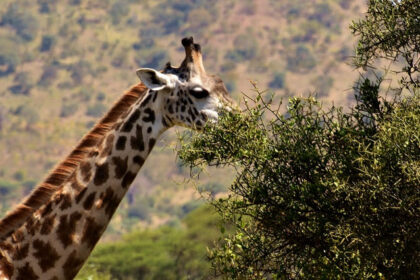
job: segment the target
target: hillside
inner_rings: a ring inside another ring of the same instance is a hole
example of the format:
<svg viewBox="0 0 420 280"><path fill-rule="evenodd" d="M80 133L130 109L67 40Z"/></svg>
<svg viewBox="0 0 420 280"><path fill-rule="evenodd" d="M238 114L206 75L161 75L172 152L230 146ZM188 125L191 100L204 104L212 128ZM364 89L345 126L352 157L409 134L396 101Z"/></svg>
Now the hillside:
<svg viewBox="0 0 420 280"><path fill-rule="evenodd" d="M189 34L202 44L207 71L221 75L235 99L241 100L241 92L250 93L249 80L257 81L260 88L270 89L277 98L316 92L324 101L346 106L352 100L352 84L358 74L349 64L353 49L354 39L348 28L349 23L360 16L364 8L364 1L328 0L299 1L289 0L228 1L180 0L137 1L132 0L3 0L0 9L0 147L2 154L0 161L0 215L4 214L35 186L59 160L68 154L82 136L129 86L138 82L134 70L139 67L161 68L169 60L176 66L184 55L179 40ZM190 172L178 164L173 148L177 138L174 130L166 135L153 152L118 211L108 231L108 237L145 225L175 224L200 203L199 196L190 183L184 184ZM214 194L222 192L231 179L230 170L211 170L211 176L201 176L199 189L211 190Z"/></svg>

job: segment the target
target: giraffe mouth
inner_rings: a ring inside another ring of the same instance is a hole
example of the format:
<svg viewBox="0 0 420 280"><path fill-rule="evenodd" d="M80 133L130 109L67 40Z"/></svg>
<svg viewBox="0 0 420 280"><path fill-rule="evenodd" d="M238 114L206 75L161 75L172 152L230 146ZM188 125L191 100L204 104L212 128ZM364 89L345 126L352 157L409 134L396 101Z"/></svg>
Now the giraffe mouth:
<svg viewBox="0 0 420 280"><path fill-rule="evenodd" d="M206 119L206 122L209 122L213 124L218 122L219 116L217 112L213 110L208 109L204 109L200 112L205 115Z"/></svg>

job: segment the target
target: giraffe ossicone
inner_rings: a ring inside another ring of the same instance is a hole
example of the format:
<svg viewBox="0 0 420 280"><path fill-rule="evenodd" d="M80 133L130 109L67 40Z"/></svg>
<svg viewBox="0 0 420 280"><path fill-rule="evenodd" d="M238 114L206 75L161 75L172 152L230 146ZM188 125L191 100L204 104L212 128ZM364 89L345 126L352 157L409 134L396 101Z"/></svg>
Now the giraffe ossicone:
<svg viewBox="0 0 420 280"><path fill-rule="evenodd" d="M119 204L161 134L175 124L195 129L201 129L208 120L217 120L219 108L232 106L232 102L222 81L218 76L207 74L203 65L201 47L191 37L181 40L185 50L185 58L179 67L172 67L169 62L162 71L146 68L137 69L136 73L142 82L125 93L98 123L79 143L75 148L22 203L0 220L0 280L11 279L73 279L102 235Z"/></svg>

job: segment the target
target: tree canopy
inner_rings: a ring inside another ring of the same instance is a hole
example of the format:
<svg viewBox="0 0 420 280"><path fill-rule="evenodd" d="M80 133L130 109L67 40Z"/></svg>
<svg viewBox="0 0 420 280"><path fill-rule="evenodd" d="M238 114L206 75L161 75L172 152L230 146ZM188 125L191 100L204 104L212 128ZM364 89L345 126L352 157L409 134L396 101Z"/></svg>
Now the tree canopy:
<svg viewBox="0 0 420 280"><path fill-rule="evenodd" d="M202 133L185 136L179 155L184 162L192 167L207 165L232 166L238 171L227 197L211 201L223 217L236 225L237 230L208 253L215 273L227 279L413 279L418 278L420 251L420 93L418 81L419 57L419 1L407 1L371 0L365 19L353 24L351 28L359 37L355 59L357 67L372 66L371 62L380 58L390 60L404 75L399 89L408 89L405 95L398 94L384 99L386 93L381 86L384 78L373 79L361 78L354 88L356 102L349 112L335 106L325 110L315 98L290 98L285 114L271 103L266 94L255 87L256 99L246 99L245 108L242 112L224 112L218 123L207 126ZM396 60L402 57L406 62L400 63Z"/></svg>

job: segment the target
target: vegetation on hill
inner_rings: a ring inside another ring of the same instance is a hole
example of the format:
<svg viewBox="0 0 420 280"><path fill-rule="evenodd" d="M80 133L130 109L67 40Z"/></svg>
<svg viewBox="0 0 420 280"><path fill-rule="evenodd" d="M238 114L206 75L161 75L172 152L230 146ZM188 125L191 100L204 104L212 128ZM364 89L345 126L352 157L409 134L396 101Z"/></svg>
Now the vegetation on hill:
<svg viewBox="0 0 420 280"><path fill-rule="evenodd" d="M205 279L211 275L210 264L207 259L206 248L213 246L214 242L223 235L219 232L223 222L211 206L204 206L193 211L184 218L180 224L161 227L157 229L150 229L132 232L126 235L119 241L107 244L100 244L96 249L76 279L90 279L94 280L115 279L127 280L136 279L175 279Z"/></svg>
<svg viewBox="0 0 420 280"><path fill-rule="evenodd" d="M183 56L179 38L192 35L202 44L206 68L209 72L221 74L232 94L238 99L241 91L248 92L249 79L257 80L262 88L269 87L276 90L276 98L316 90L327 100L334 100L337 105L347 103L352 93L342 94L343 90L350 89L355 72L349 75L351 68L344 63L352 53L352 40L347 27L351 20L358 17L364 7L364 1L319 0L306 3L292 0L282 1L267 0L251 1L228 0L215 2L191 0L160 0L154 1L108 0L2 0L0 7L0 148L3 152L0 161L1 190L0 216L10 209L40 181L55 164L61 160L125 89L138 82L133 70L139 67L161 68L169 59L175 65ZM171 147L176 138L174 133L168 133L149 158L118 211L107 232L108 236L122 233L138 226L163 224L181 219L189 211L197 207L199 195L182 181L188 176L188 171L177 163ZM219 187L230 184L231 172L218 170L210 176L202 176L200 189L213 186L217 183Z"/></svg>

